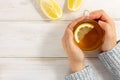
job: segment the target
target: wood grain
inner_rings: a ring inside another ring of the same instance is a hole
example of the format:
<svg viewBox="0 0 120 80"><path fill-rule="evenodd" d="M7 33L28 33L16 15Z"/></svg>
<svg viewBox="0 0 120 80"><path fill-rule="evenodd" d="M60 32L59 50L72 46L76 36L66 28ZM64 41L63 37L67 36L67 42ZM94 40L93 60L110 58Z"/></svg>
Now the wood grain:
<svg viewBox="0 0 120 80"><path fill-rule="evenodd" d="M52 22L0 22L0 57L66 57L65 52L62 46L61 39L64 33L64 31L67 26L70 22L68 21L56 21ZM120 27L120 22L118 21L116 21L117 37L117 39L120 39L120 31L119 33Z"/></svg>
<svg viewBox="0 0 120 80"><path fill-rule="evenodd" d="M49 19L45 17L41 11L39 13L39 10L34 6L36 6L35 4L35 0L8 0L10 1L6 0L0 0L0 20L4 21L9 20L16 21L37 20L47 20ZM120 21L120 14L119 9L120 11L120 4L119 6L120 1L118 0L110 0L112 1L106 0L83 0L83 2L79 11L75 12L72 12L68 11L67 6L67 1L65 0L57 0L57 1L60 5L63 10L64 14L62 18L60 19L63 20L72 20L76 18L77 17L82 16L83 11L86 10L86 9L91 11L101 9L105 10L111 17L115 19L119 19Z"/></svg>
<svg viewBox="0 0 120 80"><path fill-rule="evenodd" d="M67 75L71 74L70 69L69 63L67 59L65 58L41 58L43 59L37 58L0 58L0 80L64 80L64 76ZM97 58L89 58L91 59L86 59L86 65L92 66L92 67L94 70L97 76L97 80L113 80L111 76L105 68Z"/></svg>
<svg viewBox="0 0 120 80"><path fill-rule="evenodd" d="M83 2L79 11L75 12L69 12L66 5L66 0L57 0L63 10L64 14L62 18L59 20L55 21L51 21L47 18L44 16L42 12L38 10L34 0L0 0L0 80L64 80L64 76L70 74L70 68L68 60L66 59L66 55L63 49L61 42L61 37L63 36L64 32L64 31L67 26L71 21L72 20L80 16L82 16L83 11L87 9L88 10L92 11L96 10L101 9L105 10L113 19L116 23L117 40L119 40L120 38L120 14L119 10L120 10L119 0L83 0ZM86 65L88 65L92 66L96 73L98 78L97 80L113 80L111 75L109 74L105 68L97 58L86 58ZM92 57L97 57L95 56L91 56ZM86 57L90 57L90 56L86 56Z"/></svg>

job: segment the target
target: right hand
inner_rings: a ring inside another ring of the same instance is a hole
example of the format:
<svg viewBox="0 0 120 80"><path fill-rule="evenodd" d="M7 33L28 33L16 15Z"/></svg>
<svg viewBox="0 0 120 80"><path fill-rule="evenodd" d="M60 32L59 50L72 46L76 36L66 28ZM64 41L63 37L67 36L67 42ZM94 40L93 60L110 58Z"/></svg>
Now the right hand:
<svg viewBox="0 0 120 80"><path fill-rule="evenodd" d="M100 26L105 32L103 44L102 43L101 50L104 51L108 51L112 49L116 44L116 34L115 25L112 19L102 10L96 10L98 11L91 12L89 17L91 17L89 18L94 20L97 19L98 21L98 23Z"/></svg>

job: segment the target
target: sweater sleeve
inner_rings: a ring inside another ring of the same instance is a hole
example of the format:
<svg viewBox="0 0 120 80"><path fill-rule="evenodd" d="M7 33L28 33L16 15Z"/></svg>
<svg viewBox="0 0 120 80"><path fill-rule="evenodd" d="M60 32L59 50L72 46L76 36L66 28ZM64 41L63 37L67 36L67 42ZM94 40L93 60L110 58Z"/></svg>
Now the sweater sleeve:
<svg viewBox="0 0 120 80"><path fill-rule="evenodd" d="M112 74L114 79L116 80L120 80L120 41L112 50L105 52L101 53L99 56L99 58L101 61L105 66Z"/></svg>
<svg viewBox="0 0 120 80"><path fill-rule="evenodd" d="M87 67L80 71L69 75L65 76L65 80L97 80L96 77L96 76L92 68L93 67L88 66Z"/></svg>

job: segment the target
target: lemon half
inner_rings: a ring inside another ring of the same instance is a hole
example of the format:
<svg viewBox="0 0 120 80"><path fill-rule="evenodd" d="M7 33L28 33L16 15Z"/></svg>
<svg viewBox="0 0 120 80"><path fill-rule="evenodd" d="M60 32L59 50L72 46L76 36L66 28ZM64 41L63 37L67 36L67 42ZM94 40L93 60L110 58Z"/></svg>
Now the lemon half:
<svg viewBox="0 0 120 80"><path fill-rule="evenodd" d="M81 24L75 29L74 34L75 40L78 44L82 38L83 39L86 34L94 28L94 25L88 23L84 23L82 24Z"/></svg>
<svg viewBox="0 0 120 80"><path fill-rule="evenodd" d="M38 0L40 1L37 0L38 6L39 8L40 6L40 8L45 15L49 18L53 20L61 18L63 13L61 8L57 2L55 1L57 0Z"/></svg>
<svg viewBox="0 0 120 80"><path fill-rule="evenodd" d="M68 5L68 9L71 11L77 11L80 7L83 0L68 0L67 5Z"/></svg>

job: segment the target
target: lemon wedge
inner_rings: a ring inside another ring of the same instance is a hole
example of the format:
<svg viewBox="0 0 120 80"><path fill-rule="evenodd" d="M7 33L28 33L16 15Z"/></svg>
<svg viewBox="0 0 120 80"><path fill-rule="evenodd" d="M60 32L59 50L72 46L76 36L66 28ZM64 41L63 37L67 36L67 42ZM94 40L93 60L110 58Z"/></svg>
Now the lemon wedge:
<svg viewBox="0 0 120 80"><path fill-rule="evenodd" d="M38 9L41 9L44 14L49 18L53 20L61 18L63 13L61 8L58 3L54 0L37 0L38 5L40 8Z"/></svg>
<svg viewBox="0 0 120 80"><path fill-rule="evenodd" d="M87 23L82 23L84 24L80 24L75 30L74 33L74 37L76 42L79 43L81 39L83 39L86 34L94 28L94 25Z"/></svg>
<svg viewBox="0 0 120 80"><path fill-rule="evenodd" d="M76 11L80 8L82 1L83 0L68 0L67 5L68 5L68 9L71 11Z"/></svg>

